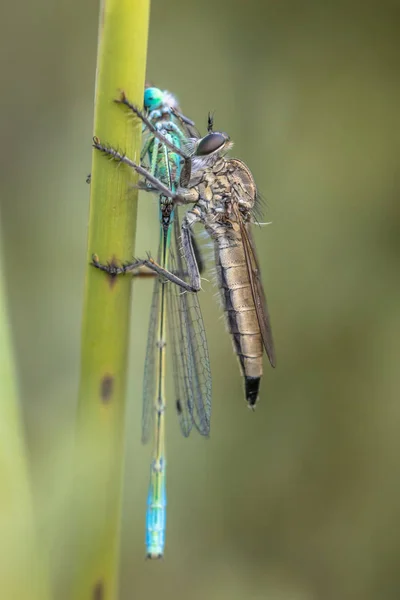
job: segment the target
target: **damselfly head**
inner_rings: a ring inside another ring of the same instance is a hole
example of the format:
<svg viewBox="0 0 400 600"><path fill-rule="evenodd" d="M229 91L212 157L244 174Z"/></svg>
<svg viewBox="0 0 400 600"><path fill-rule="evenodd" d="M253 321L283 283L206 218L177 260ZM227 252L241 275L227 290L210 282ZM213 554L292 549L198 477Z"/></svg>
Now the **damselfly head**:
<svg viewBox="0 0 400 600"><path fill-rule="evenodd" d="M202 138L197 142L194 154L197 157L206 157L218 153L223 153L229 150L232 145L229 137L226 133L220 132L211 132Z"/></svg>
<svg viewBox="0 0 400 600"><path fill-rule="evenodd" d="M162 106L173 109L178 109L179 107L177 98L171 93L165 90L155 87L146 87L144 94L144 106L145 110L149 112L161 108Z"/></svg>
<svg viewBox="0 0 400 600"><path fill-rule="evenodd" d="M144 93L144 108L149 111L159 108L164 102L164 92L158 88L154 87L148 87Z"/></svg>

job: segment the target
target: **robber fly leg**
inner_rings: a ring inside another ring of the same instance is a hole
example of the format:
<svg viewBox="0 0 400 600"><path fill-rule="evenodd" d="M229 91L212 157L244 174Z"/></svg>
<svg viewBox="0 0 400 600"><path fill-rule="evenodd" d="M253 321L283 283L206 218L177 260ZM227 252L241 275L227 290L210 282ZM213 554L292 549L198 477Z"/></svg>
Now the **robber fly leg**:
<svg viewBox="0 0 400 600"><path fill-rule="evenodd" d="M166 186L158 179L147 170L130 159L123 154L111 147L101 143L98 137L93 137L93 147L116 160L125 164L134 169L138 174L142 176L156 189L167 197L171 198L175 198L176 194Z"/></svg>
<svg viewBox="0 0 400 600"><path fill-rule="evenodd" d="M142 267L146 267L160 276L164 277L167 280L179 286L186 291L191 292L197 292L199 288L197 289L183 280L177 275L165 269L156 263L150 256L146 259L138 259L131 262L127 262L119 266L113 263L101 263L98 259L97 255L93 254L91 265L107 273L112 277L129 273L133 275L133 276L138 275L138 270Z"/></svg>
<svg viewBox="0 0 400 600"><path fill-rule="evenodd" d="M194 248L193 239L192 226L201 220L199 213L194 209L187 212L182 220L181 231L181 238L184 257L186 262L191 285L193 291L199 291L201 288L201 282L198 262L196 259L196 253Z"/></svg>
<svg viewBox="0 0 400 600"><path fill-rule="evenodd" d="M154 126L154 125L140 109L130 102L123 91L122 91L119 99L116 99L115 102L121 104L125 105L130 110L143 122L149 132L151 132L153 136L157 138L173 152L184 158L188 158L188 156L182 149L175 145Z"/></svg>

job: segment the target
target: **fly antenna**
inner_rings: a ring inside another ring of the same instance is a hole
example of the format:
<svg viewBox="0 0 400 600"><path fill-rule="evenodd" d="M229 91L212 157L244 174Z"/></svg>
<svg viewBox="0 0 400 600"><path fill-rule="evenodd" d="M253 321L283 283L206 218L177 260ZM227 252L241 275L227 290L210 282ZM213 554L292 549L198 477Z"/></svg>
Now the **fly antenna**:
<svg viewBox="0 0 400 600"><path fill-rule="evenodd" d="M208 133L213 133L214 121L214 112L209 112L208 114L208 118L207 129Z"/></svg>

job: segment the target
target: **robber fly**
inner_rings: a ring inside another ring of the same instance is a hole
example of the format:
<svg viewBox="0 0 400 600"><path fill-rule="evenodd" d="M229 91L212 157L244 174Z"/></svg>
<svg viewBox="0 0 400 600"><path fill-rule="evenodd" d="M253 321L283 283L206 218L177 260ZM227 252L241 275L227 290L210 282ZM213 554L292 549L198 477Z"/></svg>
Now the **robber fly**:
<svg viewBox="0 0 400 600"><path fill-rule="evenodd" d="M233 145L226 133L213 131L213 121L209 116L208 132L206 136L189 138L185 150L185 180L181 179L179 188L173 190L148 171L114 149L102 144L98 138L94 138L94 147L133 168L145 179L144 189L162 194L172 200L174 204L194 205L186 212L181 225L181 242L190 282L186 282L174 273L167 270L150 258L126 264L118 268L118 272L125 273L144 265L190 292L198 292L201 288L200 274L194 250L192 228L197 223L201 223L214 242L218 278L229 329L245 381L245 394L249 407L254 408L258 398L262 369L263 348L265 349L271 366L275 367L275 353L268 310L260 274L259 263L251 231L253 212L257 198L257 189L253 176L243 161L225 157ZM96 266L106 271L106 266L97 262Z"/></svg>

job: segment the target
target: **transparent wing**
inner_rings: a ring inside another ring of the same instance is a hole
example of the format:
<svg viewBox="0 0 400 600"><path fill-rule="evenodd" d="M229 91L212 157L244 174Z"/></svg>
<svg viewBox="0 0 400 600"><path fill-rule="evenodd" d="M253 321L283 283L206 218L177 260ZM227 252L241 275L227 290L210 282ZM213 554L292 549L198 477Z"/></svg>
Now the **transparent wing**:
<svg viewBox="0 0 400 600"><path fill-rule="evenodd" d="M180 313L184 336L184 347L188 354L188 359L189 373L193 398L189 406L192 411L192 417L195 425L200 434L205 435L209 435L210 429L211 407L211 374L206 336L201 311L198 300L197 295L188 293L180 293Z"/></svg>
<svg viewBox="0 0 400 600"><path fill-rule="evenodd" d="M143 380L142 411L142 443L147 443L150 437L150 433L151 429L154 411L154 404L156 380L156 371L158 343L159 317L161 283L160 279L156 276L154 284L151 307L146 352ZM161 245L158 251L158 262L161 257Z"/></svg>
<svg viewBox="0 0 400 600"><path fill-rule="evenodd" d="M262 283L257 255L255 246L249 226L244 224L238 210L236 209L236 216L240 225L241 236L242 238L248 274L257 315L264 346L271 365L275 368L276 360L270 320L266 299Z"/></svg>
<svg viewBox="0 0 400 600"><path fill-rule="evenodd" d="M205 330L197 294L184 292L178 286L169 284L171 300L170 321L176 330L171 339L175 338L177 347L172 354L179 358L176 362L177 370L175 381L177 396L177 407L183 434L187 436L193 423L200 434L207 436L210 430L211 406L211 372ZM175 248L171 248L170 261L170 267L173 272L177 272L183 279L188 280L186 265L177 246L179 238L179 221L177 213L175 213L174 231L175 235Z"/></svg>
<svg viewBox="0 0 400 600"><path fill-rule="evenodd" d="M192 399L190 385L188 358L184 350L185 346L182 327L179 316L179 300L173 285L167 283L167 298L169 330L171 345L171 352L173 364L173 373L176 397L175 400L176 408L182 433L185 437L189 436L193 424L192 413Z"/></svg>

